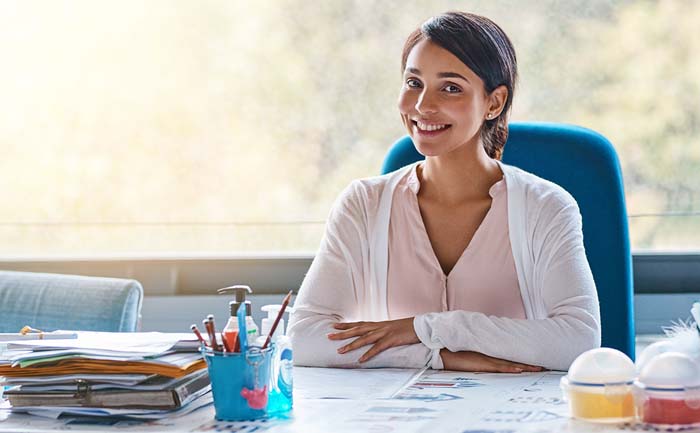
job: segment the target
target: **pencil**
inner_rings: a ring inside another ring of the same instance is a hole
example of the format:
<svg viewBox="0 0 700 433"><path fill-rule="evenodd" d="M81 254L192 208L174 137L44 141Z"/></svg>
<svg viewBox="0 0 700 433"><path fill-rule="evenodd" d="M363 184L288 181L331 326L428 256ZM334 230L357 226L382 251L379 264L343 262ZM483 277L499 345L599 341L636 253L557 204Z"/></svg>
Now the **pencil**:
<svg viewBox="0 0 700 433"><path fill-rule="evenodd" d="M191 327L192 332L196 335L197 339L205 346L209 346L208 345L201 334L196 325L197 324L192 324Z"/></svg>
<svg viewBox="0 0 700 433"><path fill-rule="evenodd" d="M217 343L215 334L213 332L213 326L212 328L211 323L208 319L204 319L203 321L203 325L204 325L209 337L210 343L210 347L215 351L219 351L218 345Z"/></svg>
<svg viewBox="0 0 700 433"><path fill-rule="evenodd" d="M291 298L292 291L291 289L285 297L283 301L282 306L277 316L274 321L269 333L261 350L266 348L270 342L288 304Z"/></svg>
<svg viewBox="0 0 700 433"><path fill-rule="evenodd" d="M215 322L214 317L211 313L207 316L207 320L209 321L213 338L213 344L216 348L217 351L223 351L223 347L222 346L218 344L216 334Z"/></svg>

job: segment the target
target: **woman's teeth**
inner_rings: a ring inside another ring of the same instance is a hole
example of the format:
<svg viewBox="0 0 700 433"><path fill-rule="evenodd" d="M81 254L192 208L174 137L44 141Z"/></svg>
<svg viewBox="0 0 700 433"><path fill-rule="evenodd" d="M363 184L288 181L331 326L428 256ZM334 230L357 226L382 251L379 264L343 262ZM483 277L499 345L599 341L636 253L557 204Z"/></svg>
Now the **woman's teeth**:
<svg viewBox="0 0 700 433"><path fill-rule="evenodd" d="M427 132L443 129L449 126L450 125L444 124L425 124L419 121L416 121L416 124L420 130L425 131L429 131Z"/></svg>

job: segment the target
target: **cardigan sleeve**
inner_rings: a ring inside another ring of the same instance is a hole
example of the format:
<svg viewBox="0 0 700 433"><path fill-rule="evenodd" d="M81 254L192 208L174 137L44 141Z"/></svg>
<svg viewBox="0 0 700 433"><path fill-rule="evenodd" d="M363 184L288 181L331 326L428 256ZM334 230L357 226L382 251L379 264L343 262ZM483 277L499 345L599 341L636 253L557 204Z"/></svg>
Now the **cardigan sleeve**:
<svg viewBox="0 0 700 433"><path fill-rule="evenodd" d="M477 312L455 311L418 315L414 320L414 327L420 340L431 349L446 348L451 351L475 351L499 358L540 366L554 370L567 370L575 358L584 351L600 346L600 315L596 288L584 250L581 219L577 204L571 196L561 194L543 205L530 234L534 264L530 281L535 298L540 297L539 305L544 305L545 313L540 317L528 319L515 319L485 315Z"/></svg>
<svg viewBox="0 0 700 433"><path fill-rule="evenodd" d="M357 359L372 346L367 346L345 354L338 354L337 349L353 340L333 341L328 339L327 334L337 331L331 326L338 322L363 320L360 304L369 279L365 274L368 260L367 220L362 198L363 191L358 191L358 186L355 182L347 188L335 203L327 221L325 233L319 249L303 282L295 302L288 333L292 341L295 364L304 366L362 368L389 367L422 368L432 361L436 364L439 351L431 351L422 343L388 349L367 362L360 364Z"/></svg>

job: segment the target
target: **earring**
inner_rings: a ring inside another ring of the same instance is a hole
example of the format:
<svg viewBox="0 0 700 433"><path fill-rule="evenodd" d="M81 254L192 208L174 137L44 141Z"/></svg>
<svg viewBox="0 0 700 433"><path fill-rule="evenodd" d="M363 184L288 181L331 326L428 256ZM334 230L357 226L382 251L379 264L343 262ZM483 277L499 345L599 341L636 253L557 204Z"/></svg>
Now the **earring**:
<svg viewBox="0 0 700 433"><path fill-rule="evenodd" d="M492 113L488 113L487 115L487 119L491 119L493 116L493 114Z"/></svg>

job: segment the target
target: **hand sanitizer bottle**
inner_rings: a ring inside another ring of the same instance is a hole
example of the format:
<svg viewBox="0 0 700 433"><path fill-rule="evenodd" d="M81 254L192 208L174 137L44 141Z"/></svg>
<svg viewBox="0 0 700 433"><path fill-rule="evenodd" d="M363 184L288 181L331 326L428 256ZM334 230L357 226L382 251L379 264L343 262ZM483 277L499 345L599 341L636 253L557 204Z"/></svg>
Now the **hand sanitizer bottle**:
<svg viewBox="0 0 700 433"><path fill-rule="evenodd" d="M293 404L293 353L291 341L285 334L284 329L284 319L281 319L271 339L273 344L272 367L272 373L270 377L270 391L268 409L269 413L278 412L285 412L291 409ZM260 309L268 314L267 318L262 318L261 336L257 339L257 344L262 346L270 332L272 326L276 317L281 309L282 305L265 305ZM287 307L284 313L291 312L292 308Z"/></svg>
<svg viewBox="0 0 700 433"><path fill-rule="evenodd" d="M235 285L216 290L219 294L230 293L235 293L235 299L229 303L230 311L230 317L222 333L224 339L231 350L237 351L239 349L234 345L238 336L239 330L237 318L237 313L239 308L246 308L246 314L247 341L250 347L254 343L259 334L257 326L252 317L252 307L251 302L246 300L246 293L252 294L252 290L249 286L243 285Z"/></svg>

